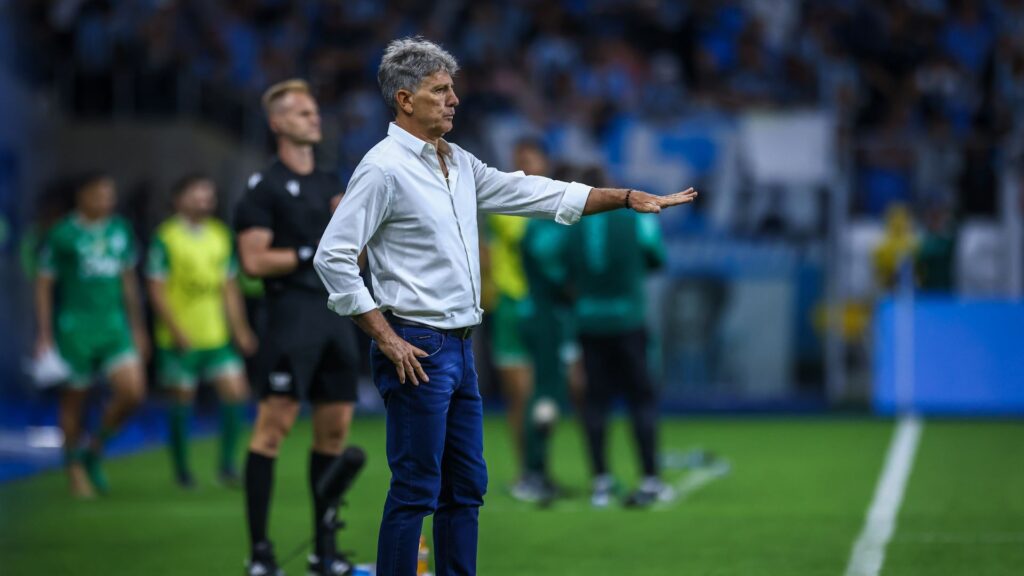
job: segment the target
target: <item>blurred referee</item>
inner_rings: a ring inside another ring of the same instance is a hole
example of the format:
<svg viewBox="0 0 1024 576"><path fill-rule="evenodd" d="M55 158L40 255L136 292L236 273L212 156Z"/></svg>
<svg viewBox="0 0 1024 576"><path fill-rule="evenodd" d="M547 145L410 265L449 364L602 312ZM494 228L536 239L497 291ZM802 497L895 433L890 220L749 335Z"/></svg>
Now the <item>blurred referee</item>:
<svg viewBox="0 0 1024 576"><path fill-rule="evenodd" d="M302 399L313 405L313 442L309 462L309 479L314 508L315 553L309 557L309 573L319 575L346 575L352 567L336 547L333 529L323 527L321 520L332 502L317 495L316 483L343 448L354 409L358 365L355 336L352 325L323 310L327 294L311 264L314 252L340 198L338 178L315 169L313 146L321 141L320 115L306 81L289 80L271 86L261 99L270 128L277 138L277 159L265 170L250 177L247 191L238 206L235 218L241 264L247 274L265 279L268 305L268 329L259 353L265 377L254 384L260 403L247 458L245 476L248 527L252 550L245 574L252 576L284 574L277 566L267 531L275 461L282 441L294 424Z"/></svg>

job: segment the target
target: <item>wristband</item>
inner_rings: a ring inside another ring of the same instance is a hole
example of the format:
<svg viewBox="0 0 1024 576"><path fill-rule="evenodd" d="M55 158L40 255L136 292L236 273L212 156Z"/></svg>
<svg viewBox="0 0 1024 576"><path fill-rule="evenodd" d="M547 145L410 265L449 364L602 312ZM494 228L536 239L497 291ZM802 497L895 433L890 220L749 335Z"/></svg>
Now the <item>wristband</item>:
<svg viewBox="0 0 1024 576"><path fill-rule="evenodd" d="M630 198L631 194L633 191L633 189L628 189L624 199L624 207L628 209L632 208L631 207L630 204Z"/></svg>

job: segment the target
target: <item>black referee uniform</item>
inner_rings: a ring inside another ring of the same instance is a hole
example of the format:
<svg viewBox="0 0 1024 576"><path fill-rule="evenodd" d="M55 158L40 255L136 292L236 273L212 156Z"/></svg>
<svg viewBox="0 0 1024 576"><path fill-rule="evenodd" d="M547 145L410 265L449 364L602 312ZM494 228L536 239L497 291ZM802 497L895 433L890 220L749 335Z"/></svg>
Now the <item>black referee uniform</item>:
<svg viewBox="0 0 1024 576"><path fill-rule="evenodd" d="M273 232L271 248L290 248L298 251L299 267L289 274L264 278L267 306L267 332L262 337L258 361L262 377L254 384L259 398L280 395L314 403L353 402L357 399L358 356L356 336L352 325L326 309L327 292L312 266L312 258L331 216L330 203L340 188L337 178L326 172L315 170L307 175L296 174L278 159L266 169L250 178L247 191L236 208L235 225L237 233L252 228L266 228Z"/></svg>

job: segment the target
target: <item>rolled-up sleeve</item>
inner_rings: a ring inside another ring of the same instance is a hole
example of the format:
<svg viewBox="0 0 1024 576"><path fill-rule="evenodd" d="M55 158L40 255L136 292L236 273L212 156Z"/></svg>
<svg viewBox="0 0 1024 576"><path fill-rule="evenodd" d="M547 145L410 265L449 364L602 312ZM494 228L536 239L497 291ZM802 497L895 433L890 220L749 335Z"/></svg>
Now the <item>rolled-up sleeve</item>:
<svg viewBox="0 0 1024 576"><path fill-rule="evenodd" d="M485 164L471 154L460 149L461 153L465 154L469 157L477 189L478 207L482 212L525 216L552 219L561 224L574 224L581 218L591 187L580 183L559 181L540 176L528 176L521 172L509 173L502 172Z"/></svg>
<svg viewBox="0 0 1024 576"><path fill-rule="evenodd" d="M323 235L313 261L315 269L328 292L328 308L342 316L352 316L362 314L378 308L359 274L358 255L385 219L392 192L388 179L380 167L368 164L360 164L351 178L346 191Z"/></svg>

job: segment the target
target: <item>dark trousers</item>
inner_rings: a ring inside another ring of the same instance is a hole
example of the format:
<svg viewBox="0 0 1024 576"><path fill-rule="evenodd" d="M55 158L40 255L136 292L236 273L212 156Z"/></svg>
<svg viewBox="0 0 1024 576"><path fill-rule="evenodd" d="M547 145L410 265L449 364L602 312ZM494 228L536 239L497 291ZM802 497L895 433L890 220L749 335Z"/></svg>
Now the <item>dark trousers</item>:
<svg viewBox="0 0 1024 576"><path fill-rule="evenodd" d="M606 440L609 412L613 401L619 393L624 396L628 406L644 476L657 475L656 447L657 396L649 373L647 358L647 339L643 328L626 333L609 335L580 335L579 339L582 347L586 377L584 408L584 422L593 471L595 475L607 474Z"/></svg>
<svg viewBox="0 0 1024 576"><path fill-rule="evenodd" d="M399 383L394 365L377 347L375 341L371 346L371 362L375 383L386 405L386 450L392 478L383 513L378 544L377 572L378 576L415 576L419 541L424 517L434 513L433 526L435 573L439 576L476 574L478 516L487 484L486 466L483 456L482 407L472 349L472 341L426 328L393 325L399 336L431 356L418 359L430 379L417 385Z"/></svg>

